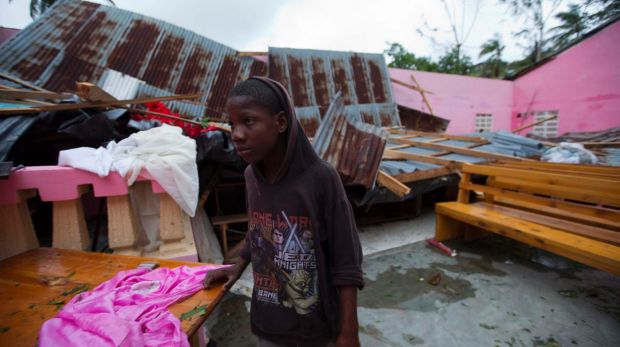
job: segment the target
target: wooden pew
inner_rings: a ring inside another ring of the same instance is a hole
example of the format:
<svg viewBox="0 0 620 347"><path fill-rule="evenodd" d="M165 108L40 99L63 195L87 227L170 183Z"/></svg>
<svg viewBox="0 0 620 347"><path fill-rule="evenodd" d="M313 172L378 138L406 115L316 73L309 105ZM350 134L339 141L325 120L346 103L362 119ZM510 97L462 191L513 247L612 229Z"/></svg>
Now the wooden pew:
<svg viewBox="0 0 620 347"><path fill-rule="evenodd" d="M620 274L620 183L613 178L592 177L586 174L574 174L563 171L557 173L545 170L524 169L494 165L479 165L465 164L463 168L457 201L436 204L436 240L443 241L463 236L467 225L506 236L522 242L615 274ZM473 175L486 177L486 183L482 184L472 181ZM481 199L471 200L472 193L479 194Z"/></svg>

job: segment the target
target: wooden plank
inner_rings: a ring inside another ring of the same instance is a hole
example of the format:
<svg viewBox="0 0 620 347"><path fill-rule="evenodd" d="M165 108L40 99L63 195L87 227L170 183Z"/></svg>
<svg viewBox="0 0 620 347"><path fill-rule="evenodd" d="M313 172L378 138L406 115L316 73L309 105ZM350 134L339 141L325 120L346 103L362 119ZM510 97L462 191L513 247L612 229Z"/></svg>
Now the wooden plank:
<svg viewBox="0 0 620 347"><path fill-rule="evenodd" d="M533 167L538 168L564 170L586 172L605 174L616 175L620 175L620 167L609 166L599 165L577 164L555 163L537 161L521 162L510 161L510 162L499 161L498 164L508 164L512 166L521 166L527 168Z"/></svg>
<svg viewBox="0 0 620 347"><path fill-rule="evenodd" d="M53 234L52 243L54 248L81 250L89 250L91 241L89 237L83 210L81 199L65 201L53 201Z"/></svg>
<svg viewBox="0 0 620 347"><path fill-rule="evenodd" d="M436 143L421 142L407 139L394 138L392 141L407 144L413 145L417 147L435 149L445 151L477 157L499 160L509 160L520 161L522 160L527 161L530 159L519 158L501 154L478 151L472 149L452 146Z"/></svg>
<svg viewBox="0 0 620 347"><path fill-rule="evenodd" d="M514 192L493 187L462 182L459 186L463 189L485 193L493 195L493 201L547 214L564 218L573 221L620 231L620 215L619 211L599 207L555 200L524 193Z"/></svg>
<svg viewBox="0 0 620 347"><path fill-rule="evenodd" d="M412 147L411 145L404 144L400 144L402 145L398 145L385 148L387 149L394 150L397 150L405 148Z"/></svg>
<svg viewBox="0 0 620 347"><path fill-rule="evenodd" d="M620 208L620 195L616 192L608 192L600 190L590 189L579 187L574 187L531 182L527 182L522 179L514 178L508 178L501 176L496 176L494 186L501 188L513 190L533 194L537 194L566 199L582 202L600 205L612 206Z"/></svg>
<svg viewBox="0 0 620 347"><path fill-rule="evenodd" d="M63 95L56 93L51 92L19 90L10 89L12 90L1 89L0 92L0 99L37 99L58 100L68 95Z"/></svg>
<svg viewBox="0 0 620 347"><path fill-rule="evenodd" d="M539 213L526 211L516 208L497 205L482 202L476 204L478 205L503 214L538 224L543 225L575 234L605 242L613 243L619 245L620 245L620 232L599 227L592 226L570 221L564 219L547 216Z"/></svg>
<svg viewBox="0 0 620 347"><path fill-rule="evenodd" d="M31 197L36 195L36 191L22 191L18 193L18 201L16 204L0 205L0 260L5 259L20 253L39 247L39 243L33 225L29 209L26 201Z"/></svg>
<svg viewBox="0 0 620 347"><path fill-rule="evenodd" d="M109 247L119 254L132 255L141 255L141 252L135 248L137 239L139 234L139 225L132 206L129 195L124 195L120 196L110 196L106 198L108 219L108 233Z"/></svg>
<svg viewBox="0 0 620 347"><path fill-rule="evenodd" d="M406 134L435 138L441 137L452 140L456 140L470 142L475 142L484 144L488 144L490 142L485 139L481 137L473 136L454 135L443 133L424 132L418 131L407 130L399 129L388 129L389 132L395 134Z"/></svg>
<svg viewBox="0 0 620 347"><path fill-rule="evenodd" d="M383 171L379 170L377 178L377 183L382 186L386 188L399 197L402 198L407 195L411 192L411 188L402 183L390 175Z"/></svg>
<svg viewBox="0 0 620 347"><path fill-rule="evenodd" d="M135 269L139 264L148 261L157 261L162 268L174 268L182 265L193 267L207 265L201 263L139 257L133 257L114 254L95 253L45 248L38 248L0 262L0 272L2 276L0 283L0 300L4 303L0 308L0 317L2 317L2 327L9 326L10 330L1 332L3 346L36 346L38 333L42 324L58 314L57 306L48 304L50 301L57 300L69 301L76 295L75 288L84 284L90 289L94 289L101 283L115 276L118 272ZM217 307L225 293L223 283L218 283L211 289L202 289L185 299L170 306L168 310L178 318L198 305L208 305L204 316L195 315L179 323L184 333L191 337ZM72 294L62 294L74 290Z"/></svg>
<svg viewBox="0 0 620 347"><path fill-rule="evenodd" d="M386 149L384 152L384 157L392 159L404 159L417 161L439 165L444 166L451 168L460 167L459 163L455 161L446 159L438 158L422 155Z"/></svg>
<svg viewBox="0 0 620 347"><path fill-rule="evenodd" d="M463 204L455 202L436 204L436 214L458 220L513 239L566 257L574 260L615 274L620 276L620 247L607 243L568 233L552 228L509 216L472 204Z"/></svg>
<svg viewBox="0 0 620 347"><path fill-rule="evenodd" d="M168 193L162 193L160 196L160 237L165 242L171 242L183 239L185 235L184 230L186 228L186 224L189 222L188 217L180 208Z"/></svg>
<svg viewBox="0 0 620 347"><path fill-rule="evenodd" d="M40 87L36 86L21 79L15 76L9 75L5 73L1 72L0 73L0 77L12 81L21 85L37 91L48 92L48 91Z"/></svg>
<svg viewBox="0 0 620 347"><path fill-rule="evenodd" d="M577 180L574 175L570 175L537 171L508 168L486 165L465 164L462 168L463 172L480 175L493 176L503 180L508 179L515 180L519 180L523 186L534 184L542 184L555 187L555 188L586 189L598 191L605 195L606 193L620 194L620 187L615 180L607 180L598 178L586 177L581 177Z"/></svg>
<svg viewBox="0 0 620 347"><path fill-rule="evenodd" d="M231 224L247 222L249 221L249 218L247 213L241 213L243 214L238 214L212 217L214 218L211 219L213 225Z"/></svg>
<svg viewBox="0 0 620 347"><path fill-rule="evenodd" d="M557 115L555 115L532 123L518 128L512 131L513 133L517 133L521 131L535 126L546 122L557 118Z"/></svg>
<svg viewBox="0 0 620 347"><path fill-rule="evenodd" d="M423 89L422 89L420 84L415 77L416 76L412 73L411 72L411 77L414 82L418 88L418 90L420 93L425 103L429 110L431 115L434 115L434 113L430 104L430 103L427 98L426 95L427 92L431 94L433 93L431 93Z"/></svg>
<svg viewBox="0 0 620 347"><path fill-rule="evenodd" d="M578 170L561 169L535 166L531 165L512 165L508 163L493 163L489 166L494 166L506 168L512 168L516 169L537 171L560 174L571 175L578 177L588 176L594 178L612 180L620 180L620 170L618 174L593 172Z"/></svg>
<svg viewBox="0 0 620 347"><path fill-rule="evenodd" d="M459 186L459 190L457 198L457 201L461 203L469 203L470 201L470 190L464 189ZM464 186L465 185L470 183L471 181L471 175L468 173L462 173L461 180Z"/></svg>
<svg viewBox="0 0 620 347"><path fill-rule="evenodd" d="M390 78L390 80L391 82L405 87L419 92L427 92L432 94L431 92L427 91L424 90L418 87L399 80L394 78Z"/></svg>
<svg viewBox="0 0 620 347"><path fill-rule="evenodd" d="M452 169L445 167L427 170L416 171L412 173L405 173L392 176L399 181L403 183L407 183L424 180L432 178L440 177L450 175L456 173Z"/></svg>
<svg viewBox="0 0 620 347"><path fill-rule="evenodd" d="M30 114L35 113L39 113L45 111L58 111L105 107L122 106L128 104L141 104L150 102L189 99L194 99L204 95L200 93L195 93L193 94L177 95L161 97L154 97L135 99L101 102L97 102L91 103L91 102L71 104L63 104L35 107L37 108L12 108L0 109L0 115Z"/></svg>
<svg viewBox="0 0 620 347"><path fill-rule="evenodd" d="M117 99L96 85L92 83L86 82L77 82L76 94L82 99L91 102L97 102L116 101Z"/></svg>
<svg viewBox="0 0 620 347"><path fill-rule="evenodd" d="M441 213L436 212L435 217L435 239L440 242L454 239L462 237L465 231L465 225L459 221L449 217Z"/></svg>

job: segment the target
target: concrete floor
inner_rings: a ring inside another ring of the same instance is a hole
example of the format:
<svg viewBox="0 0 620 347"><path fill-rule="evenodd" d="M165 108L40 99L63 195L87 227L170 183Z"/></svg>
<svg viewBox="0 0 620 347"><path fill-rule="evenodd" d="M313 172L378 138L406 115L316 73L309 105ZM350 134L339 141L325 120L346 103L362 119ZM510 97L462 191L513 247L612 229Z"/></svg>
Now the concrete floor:
<svg viewBox="0 0 620 347"><path fill-rule="evenodd" d="M364 268L366 287L359 293L358 308L361 342L363 346L576 346L620 346L620 278L498 236L494 236L468 243L458 241L447 243L459 252L456 257L450 257L420 241L432 236L434 231L434 218L431 210L416 219L363 228L360 234L365 255ZM256 346L256 340L249 330L249 298L243 295L230 293L207 322L207 326L218 347L237 346ZM251 289L247 287L251 277L247 277L235 287L234 293L250 293Z"/></svg>

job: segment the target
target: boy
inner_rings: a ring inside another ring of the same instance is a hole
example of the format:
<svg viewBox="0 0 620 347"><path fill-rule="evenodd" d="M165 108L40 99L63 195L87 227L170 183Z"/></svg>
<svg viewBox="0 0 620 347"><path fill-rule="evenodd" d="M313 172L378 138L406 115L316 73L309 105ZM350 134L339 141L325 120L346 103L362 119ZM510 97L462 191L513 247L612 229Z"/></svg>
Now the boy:
<svg viewBox="0 0 620 347"><path fill-rule="evenodd" d="M296 118L291 100L283 86L271 79L254 77L235 85L229 96L226 107L232 128L232 139L240 156L250 164L245 172L249 226L241 256L233 266L208 273L204 282L206 287L219 280L226 279L225 289L229 289L240 276L248 263L252 262L254 282L251 309L251 325L253 333L258 336L260 346L359 346L357 314L357 289L364 286L361 267L362 252L352 212L338 174L331 166L316 155Z"/></svg>

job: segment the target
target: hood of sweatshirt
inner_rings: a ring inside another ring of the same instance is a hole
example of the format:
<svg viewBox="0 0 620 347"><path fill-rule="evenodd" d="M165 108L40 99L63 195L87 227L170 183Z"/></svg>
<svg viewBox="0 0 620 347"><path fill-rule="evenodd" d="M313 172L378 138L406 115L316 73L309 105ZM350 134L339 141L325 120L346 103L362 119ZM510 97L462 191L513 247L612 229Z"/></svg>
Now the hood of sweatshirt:
<svg viewBox="0 0 620 347"><path fill-rule="evenodd" d="M283 85L271 79L264 77L249 77L258 80L264 83L274 91L278 98L283 108L288 120L288 127L285 133L285 137L286 149L284 158L277 172L275 180L272 184L275 184L281 181L286 177L292 175L297 176L314 165L319 158L313 148L304 132L302 127L296 116L295 109L291 99ZM252 164L252 170L255 176L262 181L266 182L261 170L254 164Z"/></svg>

